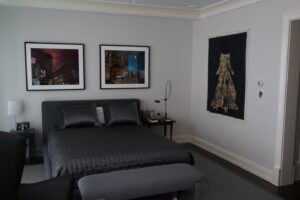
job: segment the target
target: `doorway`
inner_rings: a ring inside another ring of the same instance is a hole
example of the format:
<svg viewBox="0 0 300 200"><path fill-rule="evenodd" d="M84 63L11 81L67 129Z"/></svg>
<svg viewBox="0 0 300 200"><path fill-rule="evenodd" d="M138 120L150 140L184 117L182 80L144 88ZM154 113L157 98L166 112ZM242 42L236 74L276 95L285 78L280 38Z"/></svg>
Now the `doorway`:
<svg viewBox="0 0 300 200"><path fill-rule="evenodd" d="M281 170L279 176L279 186L294 184L295 181L300 181L300 148L299 144L300 134L300 13L298 17L288 19L288 37L287 44L286 71L286 84L284 100L285 104L283 122L282 152L281 153Z"/></svg>
<svg viewBox="0 0 300 200"><path fill-rule="evenodd" d="M296 126L295 141L294 154L295 174L295 181L300 181L300 73L299 71L298 80L298 93L297 104L298 102L297 109L297 117ZM292 22L291 27L291 35L290 56L292 59L293 65L296 67L300 68L300 20L296 20Z"/></svg>

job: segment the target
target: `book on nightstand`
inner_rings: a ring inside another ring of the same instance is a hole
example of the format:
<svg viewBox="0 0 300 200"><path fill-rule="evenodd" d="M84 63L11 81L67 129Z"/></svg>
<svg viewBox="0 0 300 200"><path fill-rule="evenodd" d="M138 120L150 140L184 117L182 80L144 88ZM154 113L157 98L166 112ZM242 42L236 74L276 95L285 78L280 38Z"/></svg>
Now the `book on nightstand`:
<svg viewBox="0 0 300 200"><path fill-rule="evenodd" d="M147 121L151 123L157 123L159 121L157 119L153 119L147 118Z"/></svg>

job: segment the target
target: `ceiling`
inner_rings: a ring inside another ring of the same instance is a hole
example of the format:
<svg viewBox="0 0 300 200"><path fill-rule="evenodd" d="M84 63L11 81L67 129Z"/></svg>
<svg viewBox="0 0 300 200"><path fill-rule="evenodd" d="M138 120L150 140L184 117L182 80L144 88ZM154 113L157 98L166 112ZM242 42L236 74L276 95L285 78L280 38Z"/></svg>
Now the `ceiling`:
<svg viewBox="0 0 300 200"><path fill-rule="evenodd" d="M226 2L231 0L80 0L83 1L89 1L106 3L121 4L137 5L150 6L160 7L177 8L181 8L198 9L202 9Z"/></svg>
<svg viewBox="0 0 300 200"><path fill-rule="evenodd" d="M115 14L135 15L144 16L150 16L183 19L189 19L196 20L201 19L246 6L264 1L262 0L0 0L0 6L13 6L28 7L41 8L54 9L67 10L82 11Z"/></svg>

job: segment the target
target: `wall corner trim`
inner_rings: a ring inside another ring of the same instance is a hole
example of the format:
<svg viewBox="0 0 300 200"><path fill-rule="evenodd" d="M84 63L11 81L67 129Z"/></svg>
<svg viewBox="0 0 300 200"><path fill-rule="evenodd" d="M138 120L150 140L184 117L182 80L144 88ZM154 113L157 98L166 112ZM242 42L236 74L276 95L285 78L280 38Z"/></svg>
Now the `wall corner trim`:
<svg viewBox="0 0 300 200"><path fill-rule="evenodd" d="M280 178L281 170L280 166L275 165L273 168L273 176L271 182L272 184L276 186L280 186Z"/></svg>
<svg viewBox="0 0 300 200"><path fill-rule="evenodd" d="M230 1L226 0L222 3L220 3L213 6L198 10L200 11L200 17L201 19L216 15L226 12L243 7L251 5L257 3L264 1L262 0L232 0Z"/></svg>
<svg viewBox="0 0 300 200"><path fill-rule="evenodd" d="M267 181L276 186L280 185L279 184L279 176L280 168L279 166L275 166L271 169L265 167L259 164L241 156L228 150L216 145L209 142L203 139L198 136L193 135L189 135L185 134L187 135L182 135L174 137L174 140L179 143L190 143L195 145L221 158L247 171Z"/></svg>

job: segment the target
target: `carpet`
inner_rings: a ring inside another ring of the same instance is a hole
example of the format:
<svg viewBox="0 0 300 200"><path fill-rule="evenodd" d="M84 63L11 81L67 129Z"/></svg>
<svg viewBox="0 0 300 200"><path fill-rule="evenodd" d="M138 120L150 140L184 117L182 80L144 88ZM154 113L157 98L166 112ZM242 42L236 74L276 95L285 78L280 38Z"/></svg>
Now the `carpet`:
<svg viewBox="0 0 300 200"><path fill-rule="evenodd" d="M269 190L250 180L246 177L236 172L231 168L217 161L206 154L200 151L196 150L189 145L186 147L193 153L195 160L195 167L207 175L209 182L208 189L205 193L205 198L202 200L269 200L282 200L282 198L271 192ZM22 183L32 183L44 180L46 179L44 174L44 167L42 163L38 165L26 165L23 172ZM156 199L163 199L157 197Z"/></svg>

